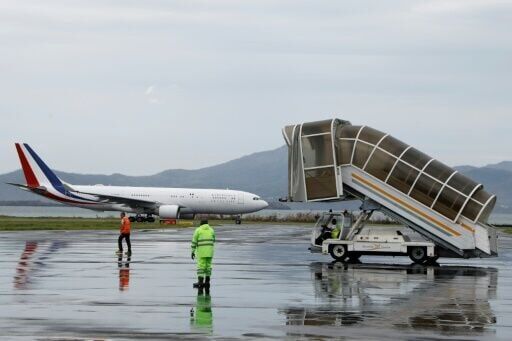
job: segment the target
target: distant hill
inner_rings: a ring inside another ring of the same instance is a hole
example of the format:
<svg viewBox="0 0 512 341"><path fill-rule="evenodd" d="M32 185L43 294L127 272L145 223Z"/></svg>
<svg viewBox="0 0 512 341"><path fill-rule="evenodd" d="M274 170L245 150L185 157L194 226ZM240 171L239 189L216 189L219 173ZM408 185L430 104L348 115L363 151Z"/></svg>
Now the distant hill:
<svg viewBox="0 0 512 341"><path fill-rule="evenodd" d="M486 168L491 168L496 169L503 170L507 171L512 172L512 161L502 161L502 162L495 164L491 164L486 166Z"/></svg>
<svg viewBox="0 0 512 341"><path fill-rule="evenodd" d="M497 195L498 199L495 211L498 212L512 212L512 171L510 171L493 168L489 166L478 168L474 168L469 170L463 169L462 170L458 169L461 173L478 182L483 184L486 190L491 193Z"/></svg>
<svg viewBox="0 0 512 341"><path fill-rule="evenodd" d="M460 166L456 166L455 169L460 172L463 173L465 173L471 171L475 169L478 169L478 167L467 165L462 165Z"/></svg>
<svg viewBox="0 0 512 341"><path fill-rule="evenodd" d="M255 153L222 164L195 170L186 170L182 169L168 170L150 176L128 176L120 174L104 175L70 173L57 171L58 176L69 183L87 185L101 184L108 185L143 186L207 188L227 188L238 189L255 193L271 201L275 201L287 193L287 148L283 146L273 150ZM483 184L488 191L498 196L497 212L512 212L512 161L504 161L499 163L482 167L466 166L455 167L458 171ZM44 199L5 184L7 182L13 182L26 183L22 173L20 170L0 175L0 201L31 201Z"/></svg>

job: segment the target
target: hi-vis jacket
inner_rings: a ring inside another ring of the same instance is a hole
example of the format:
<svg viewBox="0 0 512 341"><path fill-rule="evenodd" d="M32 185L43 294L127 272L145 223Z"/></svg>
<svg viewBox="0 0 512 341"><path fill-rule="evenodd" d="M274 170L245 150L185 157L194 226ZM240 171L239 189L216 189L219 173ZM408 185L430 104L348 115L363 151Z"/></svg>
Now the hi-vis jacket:
<svg viewBox="0 0 512 341"><path fill-rule="evenodd" d="M130 234L131 227L131 223L128 217L124 216L121 221L120 232L122 234Z"/></svg>
<svg viewBox="0 0 512 341"><path fill-rule="evenodd" d="M191 244L192 252L195 252L196 257L199 258L213 257L214 250L215 234L214 230L207 224L204 224L197 228L194 233Z"/></svg>

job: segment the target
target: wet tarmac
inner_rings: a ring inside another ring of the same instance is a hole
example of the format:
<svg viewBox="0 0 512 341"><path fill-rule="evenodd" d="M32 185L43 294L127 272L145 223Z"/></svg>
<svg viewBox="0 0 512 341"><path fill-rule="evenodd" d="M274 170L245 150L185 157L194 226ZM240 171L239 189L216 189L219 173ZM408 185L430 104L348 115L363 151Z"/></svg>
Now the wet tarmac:
<svg viewBox="0 0 512 341"><path fill-rule="evenodd" d="M136 231L132 234L133 256L120 261L114 254L117 236L116 232L18 232L0 233L0 339L6 340L159 339L307 339L410 340L453 339L460 340L491 339L512 340L512 238L500 236L500 257L492 259L460 260L440 259L441 266L411 266L407 257L362 257L362 264L332 263L330 257L308 253L309 228L294 226L233 226L218 227L211 293L199 295L192 285L195 280L195 267L190 255L191 229L168 229L164 231Z"/></svg>

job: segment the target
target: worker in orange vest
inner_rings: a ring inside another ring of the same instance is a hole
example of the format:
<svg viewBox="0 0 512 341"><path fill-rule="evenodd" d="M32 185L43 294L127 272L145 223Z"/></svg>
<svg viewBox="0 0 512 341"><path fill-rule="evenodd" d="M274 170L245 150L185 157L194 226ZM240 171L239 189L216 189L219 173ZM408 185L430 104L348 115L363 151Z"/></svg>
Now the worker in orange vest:
<svg viewBox="0 0 512 341"><path fill-rule="evenodd" d="M127 244L128 250L125 254L129 256L132 254L131 250L130 233L131 227L131 223L129 219L123 211L120 216L121 217L120 234L119 238L118 239L118 251L116 252L118 255L122 255L123 251L122 240L125 239Z"/></svg>

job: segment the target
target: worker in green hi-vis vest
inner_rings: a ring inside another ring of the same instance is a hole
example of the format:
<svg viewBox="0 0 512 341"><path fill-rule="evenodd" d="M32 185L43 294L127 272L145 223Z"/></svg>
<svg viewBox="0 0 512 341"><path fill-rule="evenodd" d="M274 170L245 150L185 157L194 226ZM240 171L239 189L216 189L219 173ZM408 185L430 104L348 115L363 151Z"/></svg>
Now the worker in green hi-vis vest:
<svg viewBox="0 0 512 341"><path fill-rule="evenodd" d="M199 227L195 229L191 244L192 251L191 258L196 259L197 265L197 270L198 282L194 284L194 288L202 289L203 288L210 289L210 282L212 267L212 263L214 251L215 235L213 228L209 225L207 220L202 220Z"/></svg>
<svg viewBox="0 0 512 341"><path fill-rule="evenodd" d="M332 219L332 223L333 227L331 231L331 238L334 239L339 239L339 236L341 232L341 226L337 221L336 219Z"/></svg>

